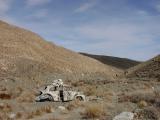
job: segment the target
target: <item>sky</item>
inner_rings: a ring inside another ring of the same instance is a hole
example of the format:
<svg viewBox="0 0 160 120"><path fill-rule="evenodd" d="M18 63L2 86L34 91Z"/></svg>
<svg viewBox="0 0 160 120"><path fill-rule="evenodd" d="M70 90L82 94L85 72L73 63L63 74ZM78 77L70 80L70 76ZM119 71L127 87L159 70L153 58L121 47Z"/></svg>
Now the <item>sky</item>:
<svg viewBox="0 0 160 120"><path fill-rule="evenodd" d="M0 0L0 19L27 29L39 34L41 36L46 40L51 41L56 44L75 51L78 52L84 52L94 54L113 56L143 61L147 60L159 54L160 54L160 0Z"/></svg>

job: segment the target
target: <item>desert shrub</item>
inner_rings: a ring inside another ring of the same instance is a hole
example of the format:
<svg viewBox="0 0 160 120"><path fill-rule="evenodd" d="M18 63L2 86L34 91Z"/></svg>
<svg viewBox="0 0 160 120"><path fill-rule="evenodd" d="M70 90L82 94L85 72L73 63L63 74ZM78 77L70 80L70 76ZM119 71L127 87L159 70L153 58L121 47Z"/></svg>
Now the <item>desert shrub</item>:
<svg viewBox="0 0 160 120"><path fill-rule="evenodd" d="M138 106L141 108L143 108L147 106L148 105L146 101L142 100L138 102Z"/></svg>
<svg viewBox="0 0 160 120"><path fill-rule="evenodd" d="M53 112L53 107L51 106L45 106L43 107L42 107L31 112L27 113L27 117L25 118L29 119L34 118L36 116L40 116L45 113L49 113Z"/></svg>
<svg viewBox="0 0 160 120"><path fill-rule="evenodd" d="M0 106L0 111L5 112L11 112L12 111L12 107L7 103L1 103Z"/></svg>
<svg viewBox="0 0 160 120"><path fill-rule="evenodd" d="M0 113L0 120L8 120L9 119L7 114L5 113Z"/></svg>
<svg viewBox="0 0 160 120"><path fill-rule="evenodd" d="M4 92L0 92L0 99L11 99L12 98L12 94L6 91Z"/></svg>
<svg viewBox="0 0 160 120"><path fill-rule="evenodd" d="M31 91L24 91L17 99L18 102L34 102L35 98L35 93Z"/></svg>
<svg viewBox="0 0 160 120"><path fill-rule="evenodd" d="M23 117L23 113L21 112L17 112L16 115L16 119L19 119Z"/></svg>
<svg viewBox="0 0 160 120"><path fill-rule="evenodd" d="M12 98L16 98L20 96L22 94L23 90L20 86L16 87L11 91L15 91L13 93Z"/></svg>
<svg viewBox="0 0 160 120"><path fill-rule="evenodd" d="M0 89L1 93L0 91L0 99L13 99L17 97L22 93L23 89L20 87L9 88L1 86L3 87L1 88Z"/></svg>
<svg viewBox="0 0 160 120"><path fill-rule="evenodd" d="M27 117L25 118L29 119L34 118L36 116L41 116L42 115L42 111L38 109L37 110L27 113Z"/></svg>
<svg viewBox="0 0 160 120"><path fill-rule="evenodd" d="M109 101L112 102L114 94L116 94L114 92L109 90L110 91L105 91L104 93L102 92L100 93L104 95L101 97L104 97L109 103ZM99 94L98 96L100 96Z"/></svg>
<svg viewBox="0 0 160 120"><path fill-rule="evenodd" d="M97 87L91 86L85 86L85 87L84 91L85 95L89 96L94 95L96 95L96 91L97 93L96 88Z"/></svg>
<svg viewBox="0 0 160 120"><path fill-rule="evenodd" d="M73 100L75 101L72 101L68 104L66 108L69 110L74 110L72 109L76 108L80 106L83 106L84 105L83 102L82 102L78 100Z"/></svg>
<svg viewBox="0 0 160 120"><path fill-rule="evenodd" d="M1 85L0 86L0 91L6 91L7 89L7 88Z"/></svg>
<svg viewBox="0 0 160 120"><path fill-rule="evenodd" d="M26 113L26 119L30 119L34 118L34 114L32 112L30 113Z"/></svg>
<svg viewBox="0 0 160 120"><path fill-rule="evenodd" d="M147 103L151 103L151 104L155 103L156 98L155 94L151 93L143 92L139 92L130 94L126 95L128 94L123 94L119 96L118 101L121 102L130 102L137 103L141 101L146 101Z"/></svg>
<svg viewBox="0 0 160 120"><path fill-rule="evenodd" d="M45 106L41 108L41 111L45 113L52 113L53 111L53 107L48 105L49 106Z"/></svg>
<svg viewBox="0 0 160 120"><path fill-rule="evenodd" d="M90 103L85 105L85 110L82 114L82 116L83 114L86 119L91 118L99 118L105 115L105 111L102 105L103 104L95 103Z"/></svg>
<svg viewBox="0 0 160 120"><path fill-rule="evenodd" d="M74 86L75 87L84 85L84 82L81 80L77 81L71 81L71 86Z"/></svg>
<svg viewBox="0 0 160 120"><path fill-rule="evenodd" d="M34 111L31 113L35 116L39 116L42 115L43 111L40 109L38 109Z"/></svg>
<svg viewBox="0 0 160 120"><path fill-rule="evenodd" d="M157 109L153 107L148 107L139 111L135 112L136 113L134 117L136 118L134 119L143 120L158 120L159 113Z"/></svg>

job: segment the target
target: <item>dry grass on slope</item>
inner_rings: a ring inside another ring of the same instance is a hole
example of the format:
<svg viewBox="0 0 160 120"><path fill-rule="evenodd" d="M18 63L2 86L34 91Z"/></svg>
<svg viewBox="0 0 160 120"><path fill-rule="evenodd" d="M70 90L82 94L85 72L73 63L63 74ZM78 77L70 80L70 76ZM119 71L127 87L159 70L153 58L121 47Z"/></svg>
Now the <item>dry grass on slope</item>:
<svg viewBox="0 0 160 120"><path fill-rule="evenodd" d="M126 76L130 78L131 77L141 78L146 79L155 79L160 80L160 55L157 56L150 60L142 63L134 67L127 70L126 72Z"/></svg>
<svg viewBox="0 0 160 120"><path fill-rule="evenodd" d="M15 63L20 61L17 60L26 61L26 60L30 61L37 62L40 64L42 63L45 65L50 67L47 69L52 69L53 72L57 70L66 73L81 73L79 74L86 73L100 73L104 74L110 78L115 78L117 73L118 75L121 71L120 70L110 66L105 65L101 63L96 60L86 57L75 52L69 50L62 47L56 46L55 44L45 41L39 36L34 33L27 30L10 25L4 22L0 21L0 52L1 50L0 57L0 66L2 65L6 66L7 69L7 66L9 71L10 67L7 63L12 64L13 68L16 68L17 64ZM30 63L26 63L28 64L32 64L32 62ZM23 63L22 66L24 66Z"/></svg>

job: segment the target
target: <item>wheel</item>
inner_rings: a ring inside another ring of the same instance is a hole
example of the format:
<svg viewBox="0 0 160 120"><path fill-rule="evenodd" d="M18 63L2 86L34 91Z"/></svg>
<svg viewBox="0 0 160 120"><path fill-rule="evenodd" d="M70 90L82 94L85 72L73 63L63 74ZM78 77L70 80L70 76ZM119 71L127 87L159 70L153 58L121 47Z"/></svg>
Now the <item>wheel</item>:
<svg viewBox="0 0 160 120"><path fill-rule="evenodd" d="M48 99L49 101L53 101L53 97L50 95L48 95Z"/></svg>
<svg viewBox="0 0 160 120"><path fill-rule="evenodd" d="M76 99L76 100L83 101L84 101L82 97L81 96L77 96Z"/></svg>
<svg viewBox="0 0 160 120"><path fill-rule="evenodd" d="M53 97L52 96L47 94L42 94L44 95L40 95L39 98L38 96L36 101L42 102L47 101L53 101Z"/></svg>

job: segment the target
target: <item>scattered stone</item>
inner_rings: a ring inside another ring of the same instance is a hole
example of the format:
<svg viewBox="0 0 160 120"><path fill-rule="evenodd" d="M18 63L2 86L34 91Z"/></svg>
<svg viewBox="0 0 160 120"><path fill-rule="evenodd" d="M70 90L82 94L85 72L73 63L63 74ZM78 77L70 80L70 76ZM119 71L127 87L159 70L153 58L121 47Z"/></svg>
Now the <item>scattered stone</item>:
<svg viewBox="0 0 160 120"><path fill-rule="evenodd" d="M153 107L147 107L144 109L138 109L134 111L135 115L134 117L135 119L146 120L158 120L159 116L159 113L157 109Z"/></svg>
<svg viewBox="0 0 160 120"><path fill-rule="evenodd" d="M11 113L9 116L10 119L14 119L16 116L16 114L15 113Z"/></svg>
<svg viewBox="0 0 160 120"><path fill-rule="evenodd" d="M58 106L58 109L63 110L67 109L63 106Z"/></svg>
<svg viewBox="0 0 160 120"><path fill-rule="evenodd" d="M54 108L51 108L51 111L52 113L55 112Z"/></svg>
<svg viewBox="0 0 160 120"><path fill-rule="evenodd" d="M134 116L134 113L130 112L123 112L113 118L113 120L133 120Z"/></svg>
<svg viewBox="0 0 160 120"><path fill-rule="evenodd" d="M3 107L4 107L4 103L0 103L0 108Z"/></svg>

